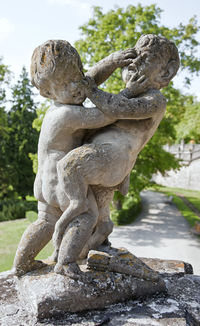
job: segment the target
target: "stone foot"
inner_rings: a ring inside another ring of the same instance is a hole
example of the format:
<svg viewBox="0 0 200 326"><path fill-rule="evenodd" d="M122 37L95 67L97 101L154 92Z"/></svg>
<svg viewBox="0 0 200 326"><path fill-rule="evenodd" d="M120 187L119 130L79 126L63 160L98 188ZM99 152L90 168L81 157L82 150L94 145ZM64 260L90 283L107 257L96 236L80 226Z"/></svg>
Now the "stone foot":
<svg viewBox="0 0 200 326"><path fill-rule="evenodd" d="M20 277L27 273L31 271L33 271L37 269L40 269L47 266L45 263L39 260L35 260L32 262L30 262L26 265L21 265L14 268L14 272L16 276Z"/></svg>
<svg viewBox="0 0 200 326"><path fill-rule="evenodd" d="M57 262L58 258L59 250L54 250L53 254L47 258L47 261L53 262Z"/></svg>
<svg viewBox="0 0 200 326"><path fill-rule="evenodd" d="M62 265L58 263L57 263L54 269L54 271L55 273L64 275L75 280L80 279L80 277L82 273L77 263L69 263L66 265Z"/></svg>
<svg viewBox="0 0 200 326"><path fill-rule="evenodd" d="M79 256L79 260L81 260L86 259L90 249L88 249L90 248L86 245L81 252Z"/></svg>
<svg viewBox="0 0 200 326"><path fill-rule="evenodd" d="M154 282L158 282L162 280L162 279L158 272L157 272L152 269L141 260L132 254L124 248L114 249L116 248L110 248L110 252L103 252L91 250L89 253L87 263L88 268L101 271L106 271L115 272L128 275L131 275L137 278L142 279L148 280Z"/></svg>

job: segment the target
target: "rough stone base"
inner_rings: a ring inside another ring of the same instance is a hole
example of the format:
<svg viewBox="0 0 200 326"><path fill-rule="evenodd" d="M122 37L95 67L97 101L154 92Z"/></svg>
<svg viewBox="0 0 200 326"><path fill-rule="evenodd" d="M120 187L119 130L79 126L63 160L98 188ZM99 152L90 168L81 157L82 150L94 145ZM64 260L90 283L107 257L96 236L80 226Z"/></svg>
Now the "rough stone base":
<svg viewBox="0 0 200 326"><path fill-rule="evenodd" d="M77 281L73 280L66 276L57 274L53 272L53 266L49 266L39 271L29 273L17 280L18 292L20 300L30 313L40 319L53 316L57 316L67 312L79 312L85 310L102 309L114 303L123 302L134 298L136 299L161 292L166 291L165 282L161 280L157 282L153 282L136 278L130 275L125 275L111 272L89 271L84 271L84 278Z"/></svg>
<svg viewBox="0 0 200 326"><path fill-rule="evenodd" d="M193 268L191 265L191 264L181 261L177 260L168 260L153 258L140 258L143 262L155 271L158 272L163 275L170 275L174 274L178 275L179 274L180 276L186 274L193 274Z"/></svg>
<svg viewBox="0 0 200 326"><path fill-rule="evenodd" d="M150 296L142 299L132 300L123 303L119 303L111 305L105 309L78 313L65 313L64 315L45 319L41 322L29 313L24 304L23 306L17 297L16 282L11 271L0 273L0 325L3 326L57 326L69 326L104 326L141 326L145 325L152 326L180 326L184 325L191 326L200 326L200 276L191 275L182 273L183 271L176 273L171 268L171 273L164 274L164 279L167 289L167 293L162 293ZM175 266L180 263L174 261ZM183 262L182 266L186 265ZM167 264L165 260L165 266Z"/></svg>
<svg viewBox="0 0 200 326"><path fill-rule="evenodd" d="M123 316L121 317L117 317L113 319L111 323L108 324L111 326L187 326L185 318L165 318L161 319L149 318L133 318L131 317L127 318L125 322Z"/></svg>

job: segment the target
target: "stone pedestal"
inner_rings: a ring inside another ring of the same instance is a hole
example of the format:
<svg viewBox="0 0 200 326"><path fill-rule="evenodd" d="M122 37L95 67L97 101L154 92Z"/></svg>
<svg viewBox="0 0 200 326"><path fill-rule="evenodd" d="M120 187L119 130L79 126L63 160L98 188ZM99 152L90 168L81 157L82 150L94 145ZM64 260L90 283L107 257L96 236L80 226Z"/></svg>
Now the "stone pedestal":
<svg viewBox="0 0 200 326"><path fill-rule="evenodd" d="M102 309L107 307L112 304L120 302L124 302L131 299L136 299L166 291L165 282L161 279L155 282L137 278L131 275L126 275L112 272L94 271L85 271L86 266L82 266L82 271L84 271L84 278L80 277L80 280L73 280L66 276L54 273L52 265L47 267L35 272L31 272L22 277L17 279L18 294L21 302L30 314L34 315L39 319L60 315L69 312L77 312L96 309Z"/></svg>
<svg viewBox="0 0 200 326"><path fill-rule="evenodd" d="M167 292L163 292L137 298L133 294L140 293L146 288L136 281L133 276L128 276L125 290L121 284L125 276L118 273L110 272L113 276L106 275L106 272L94 272L88 271L85 273L94 273L86 287L79 281L68 280L66 283L64 276L60 275L55 275L52 270L52 265L38 272L28 274L23 278L16 280L11 271L4 273L0 273L0 326L14 326L18 325L29 326L50 326L61 325L65 326L69 325L95 326L99 325L114 326L141 326L145 325L152 326L196 326L200 325L200 277L186 273L191 273L191 266L180 261L173 261L153 259L144 259L144 262L155 269L159 269L162 273ZM87 303L89 302L93 305L94 299L102 303L106 306L103 310L97 309L89 311L83 311L80 313L62 312L54 315L55 311L53 307L47 299L50 293L55 293L54 300L60 301L60 310L67 305L71 307L70 309L77 311L80 306L80 299L84 297ZM30 309L35 309L42 315L47 309L42 308L42 303L34 307L35 302L39 303L37 295L38 291L43 294L43 304L46 302L53 317L44 319L41 323L36 316L32 314ZM114 281L116 286L114 291L116 302L119 302L117 297L120 293L125 291L125 296L131 292L132 298L127 301L107 305L107 301L113 288ZM72 289L68 298L68 302L61 302L61 293L65 293L66 287ZM18 298L16 284L18 288L20 282L25 291L21 293L24 304ZM26 297L30 296L32 303L27 303ZM101 279L102 288L96 284ZM82 285L84 290L79 298L80 291ZM107 277L111 279L107 282ZM38 279L39 283L35 281Z"/></svg>

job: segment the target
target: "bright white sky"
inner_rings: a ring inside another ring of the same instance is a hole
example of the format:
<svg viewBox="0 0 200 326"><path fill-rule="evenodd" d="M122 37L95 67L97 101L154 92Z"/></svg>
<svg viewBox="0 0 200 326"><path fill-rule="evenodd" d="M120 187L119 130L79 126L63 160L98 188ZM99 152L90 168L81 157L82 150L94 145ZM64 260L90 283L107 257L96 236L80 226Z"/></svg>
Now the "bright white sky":
<svg viewBox="0 0 200 326"><path fill-rule="evenodd" d="M197 15L200 25L200 0L142 0L138 1L132 0L0 0L0 56L3 56L3 62L10 66L11 72L12 70L17 78L24 64L29 71L31 55L35 47L49 39L64 39L68 41L72 44L81 37L78 27L88 21L91 16L91 6L101 6L105 12L117 5L121 8L131 4L136 6L139 2L143 5L147 5L155 3L163 10L162 17L162 24L172 27L176 26L180 23L186 24L192 16ZM185 91L195 94L200 98L199 83L197 78L195 78L190 89ZM177 87L182 88L181 81L182 79L180 75L175 81ZM198 38L200 41L200 34Z"/></svg>

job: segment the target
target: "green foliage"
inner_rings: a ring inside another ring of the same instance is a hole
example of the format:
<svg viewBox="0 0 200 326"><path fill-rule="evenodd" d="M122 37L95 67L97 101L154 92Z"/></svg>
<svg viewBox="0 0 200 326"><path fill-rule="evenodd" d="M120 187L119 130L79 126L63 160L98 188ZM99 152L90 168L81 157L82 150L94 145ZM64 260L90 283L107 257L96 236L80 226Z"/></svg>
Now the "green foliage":
<svg viewBox="0 0 200 326"><path fill-rule="evenodd" d="M132 197L129 193L129 195L123 206L123 209L116 209L113 207L112 206L111 213L111 218L114 224L117 225L124 225L132 223L135 219L138 214L141 210L141 201L139 197Z"/></svg>
<svg viewBox="0 0 200 326"><path fill-rule="evenodd" d="M197 24L197 19L193 16L186 25L181 24L171 29L161 24L160 15L162 11L156 4L142 7L140 4L136 6L129 5L126 9L120 8L115 10L111 10L104 15L100 7L94 7L93 16L86 24L80 27L82 34L81 40L77 41L75 45L81 56L84 63L90 66L100 60L107 55L117 50L133 47L140 35L150 33L162 35L174 41L179 50L181 62L180 71L187 71L186 83L190 83L194 73L198 74L200 70L200 61L197 55L197 51L199 44L197 38L200 28ZM176 135L174 127L180 121L184 114L186 105L192 101L192 96L188 96L184 95L178 90L173 87L173 81L162 91L168 101L167 112L165 118L165 125L170 127L170 131L166 137L170 143L174 142ZM124 88L124 84L122 80L119 68L105 83L102 88L109 92L117 93Z"/></svg>
<svg viewBox="0 0 200 326"><path fill-rule="evenodd" d="M45 102L41 103L41 104L36 110L36 114L37 116L34 120L32 125L34 129L35 129L39 132L41 128L43 119L45 115L46 112L50 106L50 100L46 100Z"/></svg>
<svg viewBox="0 0 200 326"><path fill-rule="evenodd" d="M26 211L37 211L37 202L35 201L28 201L20 199L2 199L4 200L0 200L0 222L5 221L18 219L25 218L26 214Z"/></svg>
<svg viewBox="0 0 200 326"><path fill-rule="evenodd" d="M190 196L186 198L195 206L195 209L196 207L199 211L200 213L200 195L199 193L199 198L191 197Z"/></svg>
<svg viewBox="0 0 200 326"><path fill-rule="evenodd" d="M31 152L37 152L38 132L32 128L32 123L36 116L36 104L34 103L33 96L32 87L28 78L28 75L24 67L18 81L12 88L12 96L11 107L9 111L4 113L5 130L2 137L2 149L1 147L2 155L2 175L0 181L0 198L9 197L15 197L18 195L24 197L28 194L33 194L33 188L34 174L33 174L31 161L28 155Z"/></svg>
<svg viewBox="0 0 200 326"><path fill-rule="evenodd" d="M146 34L150 33L162 35L169 39L171 39L178 45L181 61L181 70L185 69L192 73L198 73L200 70L200 61L196 55L199 43L196 38L200 28L197 23L196 17L192 17L186 25L181 24L178 26L171 29L162 25L160 17L162 10L154 4L142 7L139 3L137 6L129 5L126 9L120 8L108 11L105 15L100 7L93 7L93 16L87 23L80 27L82 34L81 40L75 42L75 46L80 54L84 63L90 66L102 59L107 55L115 51L131 47L133 47L141 34ZM109 80L105 83L107 91L118 92L120 88L123 88L123 84L121 80L120 72L118 71L111 76ZM191 79L187 77L186 83L189 83Z"/></svg>
<svg viewBox="0 0 200 326"><path fill-rule="evenodd" d="M2 59L0 56L0 105L1 107L3 102L4 103L6 99L6 91L5 87L8 85L9 85L11 77L11 73L7 66L3 64Z"/></svg>
<svg viewBox="0 0 200 326"><path fill-rule="evenodd" d="M174 88L172 82L170 82L168 86L162 90L162 94L167 98L167 110L165 115L165 119L167 119L168 125L171 125L174 131L173 137L173 141L175 137L176 139L176 133L174 127L175 126L181 121L184 115L186 108L188 104L193 102L193 97L194 96L182 94L180 90Z"/></svg>
<svg viewBox="0 0 200 326"><path fill-rule="evenodd" d="M41 128L42 124L42 122L44 118L46 112L50 106L49 100L47 100L39 106L36 110L37 117L34 120L32 125L34 129L35 129L39 132ZM29 156L32 162L33 167L33 171L36 175L38 167L37 153L29 153Z"/></svg>
<svg viewBox="0 0 200 326"><path fill-rule="evenodd" d="M195 54L199 44L196 38L200 28L195 17L191 18L186 26L182 24L171 29L161 24L160 17L162 10L154 4L144 7L139 4L137 6L129 5L126 9L120 8L103 13L100 7L93 7L93 16L87 23L80 27L82 34L81 40L76 42L75 46L81 56L83 63L90 67L103 58L112 52L134 46L140 35L149 33L161 35L174 41L179 50L181 62L181 70L188 71L186 83L190 83L191 79L191 73L200 72L200 61ZM125 208L126 202L131 202L132 198L138 199L140 191L145 187L149 185L153 173L160 171L163 175L169 169L175 169L179 166L178 162L173 156L162 149L162 146L167 143L173 143L176 138L175 124L180 122L181 117L185 114L185 104L189 102L192 97L186 96L174 88L172 81L163 92L168 101L168 106L167 113L154 136L139 155L137 161L131 174L131 181L129 195L124 199L118 192L115 199ZM107 81L103 85L103 89L108 92L117 93L125 87L121 77L121 72L118 68Z"/></svg>
<svg viewBox="0 0 200 326"><path fill-rule="evenodd" d="M34 174L36 174L38 169L38 164L37 153L33 154L34 153L29 153L29 156L32 162L32 167Z"/></svg>
<svg viewBox="0 0 200 326"><path fill-rule="evenodd" d="M184 138L185 143L190 142L188 141L193 140L197 143L200 143L200 102L194 101L193 103L189 103L185 108L185 111L181 120L177 126L176 125L177 136L177 140L179 141Z"/></svg>
<svg viewBox="0 0 200 326"><path fill-rule="evenodd" d="M8 164L8 159L6 153L6 144L8 140L9 128L8 126L7 115L5 108L6 103L7 99L6 94L6 88L8 88L10 82L11 74L7 66L3 64L2 59L1 57L0 60L0 145L1 143L0 150L0 195L9 192L8 185L8 181L10 177L8 170L6 168Z"/></svg>

